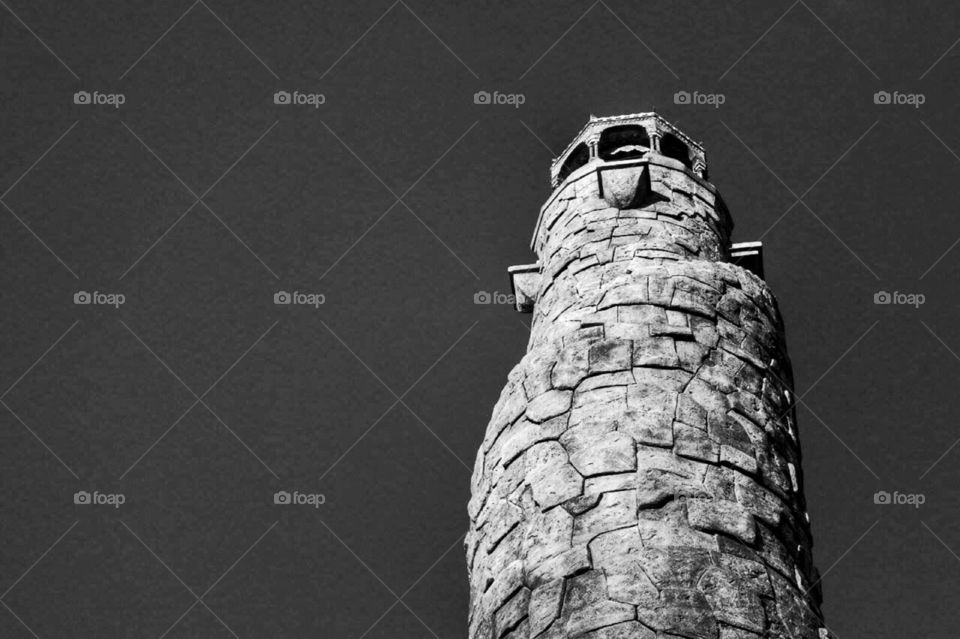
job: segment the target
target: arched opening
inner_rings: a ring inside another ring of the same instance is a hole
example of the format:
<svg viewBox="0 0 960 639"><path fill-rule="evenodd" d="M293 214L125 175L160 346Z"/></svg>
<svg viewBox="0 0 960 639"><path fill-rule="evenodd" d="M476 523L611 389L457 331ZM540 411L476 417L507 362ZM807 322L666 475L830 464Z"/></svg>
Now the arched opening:
<svg viewBox="0 0 960 639"><path fill-rule="evenodd" d="M589 160L589 149L585 143L582 143L573 149L561 167L559 174L559 182L563 182L572 172L586 164Z"/></svg>
<svg viewBox="0 0 960 639"><path fill-rule="evenodd" d="M660 151L662 155L675 159L683 163L688 169L692 168L692 164L688 147L676 136L670 133L666 133L660 140Z"/></svg>
<svg viewBox="0 0 960 639"><path fill-rule="evenodd" d="M607 128L603 131L600 137L598 145L598 156L605 161L638 158L646 154L650 148L650 139L645 128L638 125L624 125Z"/></svg>

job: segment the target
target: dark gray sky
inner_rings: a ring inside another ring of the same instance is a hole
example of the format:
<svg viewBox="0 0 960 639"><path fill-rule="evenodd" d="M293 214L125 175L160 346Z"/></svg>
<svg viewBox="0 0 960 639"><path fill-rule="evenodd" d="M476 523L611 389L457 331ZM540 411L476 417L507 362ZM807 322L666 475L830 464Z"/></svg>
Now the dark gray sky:
<svg viewBox="0 0 960 639"><path fill-rule="evenodd" d="M5 0L0 11L0 188L2 331L0 434L0 636L244 637L463 637L466 629L467 581L459 539L467 527L468 471L507 372L525 352L528 319L504 305L474 305L477 291L509 291L506 266L533 261L528 245L540 204L549 195L548 164L589 117L655 109L706 145L711 177L728 201L739 241L764 240L767 278L782 303L799 396L805 479L829 626L841 637L949 636L960 620L960 528L955 487L960 483L960 394L960 321L955 284L960 273L955 187L960 178L958 96L960 8L951 3L835 2L468 2L265 3ZM323 307L273 304L278 290L324 293ZM325 495L322 507L273 505L278 490ZM80 290L124 294L121 308L72 303ZM73 505L75 491L125 495L122 507ZM524 95L523 106L475 105L477 90ZM280 90L326 96L322 107L273 104ZM721 107L673 104L676 91L724 95ZM874 504L877 490L924 496L922 507ZM922 306L873 304L877 291L924 295ZM124 94L123 106L74 104L73 93ZM874 104L876 91L923 96L924 104Z"/></svg>

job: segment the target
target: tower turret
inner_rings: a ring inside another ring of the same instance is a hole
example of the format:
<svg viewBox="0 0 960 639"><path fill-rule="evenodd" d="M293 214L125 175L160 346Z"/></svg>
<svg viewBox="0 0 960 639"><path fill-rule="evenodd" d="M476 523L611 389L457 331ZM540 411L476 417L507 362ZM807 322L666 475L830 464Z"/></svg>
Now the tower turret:
<svg viewBox="0 0 960 639"><path fill-rule="evenodd" d="M708 181L704 148L658 115L645 113L591 119L551 167L553 191L541 210L532 241L537 263L509 268L520 311L534 313L527 354L511 372L494 411L474 468L466 545L471 587L470 639L680 637L692 639L819 639L826 636L819 609L820 596L803 493L790 367L777 303L763 280L759 243L729 245L732 222L716 188Z"/></svg>

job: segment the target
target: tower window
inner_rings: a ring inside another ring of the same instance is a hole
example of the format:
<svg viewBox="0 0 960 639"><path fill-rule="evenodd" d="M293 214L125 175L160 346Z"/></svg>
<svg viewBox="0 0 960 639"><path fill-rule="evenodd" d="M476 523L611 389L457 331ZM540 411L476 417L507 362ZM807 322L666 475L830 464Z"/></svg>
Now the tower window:
<svg viewBox="0 0 960 639"><path fill-rule="evenodd" d="M624 125L607 128L602 133L598 145L598 156L604 160L621 160L641 157L650 150L650 140L645 128L638 125Z"/></svg>
<svg viewBox="0 0 960 639"><path fill-rule="evenodd" d="M661 139L660 144L660 151L662 155L675 159L681 162L689 169L692 167L692 163L688 147L676 136L670 133L666 133Z"/></svg>
<svg viewBox="0 0 960 639"><path fill-rule="evenodd" d="M575 170L585 165L589 160L589 149L585 143L579 143L571 152L561 167L559 174L559 181L562 182Z"/></svg>

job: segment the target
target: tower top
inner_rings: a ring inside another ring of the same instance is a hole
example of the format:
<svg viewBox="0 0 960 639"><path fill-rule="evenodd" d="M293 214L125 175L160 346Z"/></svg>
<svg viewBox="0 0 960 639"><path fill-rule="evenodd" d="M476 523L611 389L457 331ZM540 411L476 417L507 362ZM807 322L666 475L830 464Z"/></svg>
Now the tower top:
<svg viewBox="0 0 960 639"><path fill-rule="evenodd" d="M639 113L602 117L590 116L589 120L551 165L551 184L555 189L575 170L592 162L608 162L638 158L651 152L657 153L680 161L688 169L701 178L706 178L707 172L705 154L702 144L693 140L679 129L654 112Z"/></svg>

